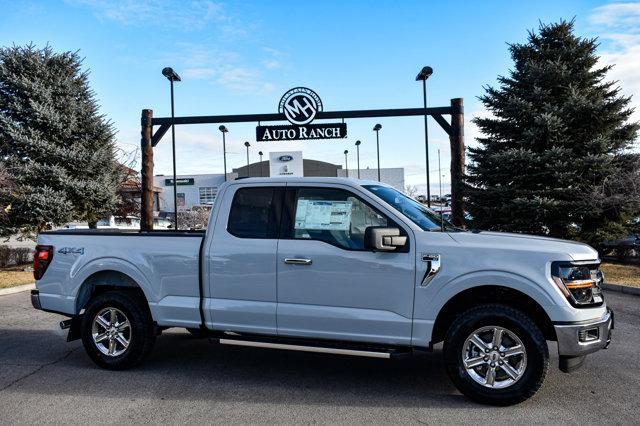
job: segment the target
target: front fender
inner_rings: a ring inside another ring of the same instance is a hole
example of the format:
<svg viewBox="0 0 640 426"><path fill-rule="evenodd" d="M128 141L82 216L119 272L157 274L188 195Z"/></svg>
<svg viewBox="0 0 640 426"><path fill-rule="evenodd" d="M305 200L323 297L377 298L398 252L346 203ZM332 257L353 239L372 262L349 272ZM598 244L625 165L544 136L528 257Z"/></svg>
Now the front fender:
<svg viewBox="0 0 640 426"><path fill-rule="evenodd" d="M472 272L458 276L448 281L440 281L435 279L424 287L418 286L416 290L414 313L414 328L412 338L414 345L421 346L430 341L436 318L446 303L458 294L471 288L490 285L504 287L521 292L536 301L545 311L551 320L562 317L563 309L555 300L553 290L528 278L511 272L498 270L485 270Z"/></svg>
<svg viewBox="0 0 640 426"><path fill-rule="evenodd" d="M523 293L535 300L539 305L543 307L553 321L552 311L557 304L553 297L553 289L547 289L542 285L528 278L508 271L492 270L467 273L457 277L433 289L434 293L431 302L424 312L424 318L435 320L442 307L453 297L459 293L472 288L489 285L506 287Z"/></svg>

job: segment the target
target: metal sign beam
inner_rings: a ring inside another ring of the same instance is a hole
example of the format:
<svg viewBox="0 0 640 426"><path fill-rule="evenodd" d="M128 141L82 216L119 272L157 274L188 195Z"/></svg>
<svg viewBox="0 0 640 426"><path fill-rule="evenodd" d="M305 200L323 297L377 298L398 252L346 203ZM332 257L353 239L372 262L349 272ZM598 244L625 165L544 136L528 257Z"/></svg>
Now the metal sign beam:
<svg viewBox="0 0 640 426"><path fill-rule="evenodd" d="M368 118L381 117L416 116L431 115L451 115L458 112L455 107L448 106L446 107L436 107L424 108L387 109L369 110L329 111L318 111L315 120L330 119ZM268 113L266 114L228 115L210 116L201 116L179 117L172 118L168 117L153 118L152 125L161 125L203 124L222 124L244 122L288 121L283 113Z"/></svg>

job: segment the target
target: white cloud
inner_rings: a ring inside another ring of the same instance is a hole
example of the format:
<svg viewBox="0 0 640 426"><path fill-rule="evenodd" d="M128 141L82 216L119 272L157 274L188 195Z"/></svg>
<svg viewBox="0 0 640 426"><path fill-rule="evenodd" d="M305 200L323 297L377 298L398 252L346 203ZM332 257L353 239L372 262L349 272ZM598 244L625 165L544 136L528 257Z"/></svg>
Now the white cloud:
<svg viewBox="0 0 640 426"><path fill-rule="evenodd" d="M484 136L481 131L477 125L473 121L474 118L490 118L494 116L489 110L484 109L472 112L469 114L465 114L465 143L467 147L472 146L478 146L477 138Z"/></svg>
<svg viewBox="0 0 640 426"><path fill-rule="evenodd" d="M260 94L265 94L273 92L276 87L273 83L263 81L259 72L243 67L226 67L218 74L217 83L234 92Z"/></svg>
<svg viewBox="0 0 640 426"><path fill-rule="evenodd" d="M232 92L243 93L263 94L270 93L276 88L275 84L267 80L268 76L264 69L257 67L252 67L245 65L248 61L240 54L236 52L217 49L202 43L182 43L175 43L175 47L168 52L164 52L157 61L160 64L172 64L179 74L185 78L206 80L219 85Z"/></svg>
<svg viewBox="0 0 640 426"><path fill-rule="evenodd" d="M266 94L274 92L276 88L276 85L272 83L263 83L259 91L262 94Z"/></svg>
<svg viewBox="0 0 640 426"><path fill-rule="evenodd" d="M601 43L599 50L602 65L614 65L607 77L619 81L622 93L628 96L632 96L632 105L635 109L632 119L640 122L640 2L630 2L628 3L615 3L595 8L588 19L594 26L595 33L599 35Z"/></svg>
<svg viewBox="0 0 640 426"><path fill-rule="evenodd" d="M268 69L277 69L282 67L281 62L275 59L271 59L263 61L263 65Z"/></svg>
<svg viewBox="0 0 640 426"><path fill-rule="evenodd" d="M189 68L185 69L182 73L185 77L192 79L207 79L212 77L216 75L217 73L215 69L211 68L201 67L203 68Z"/></svg>
<svg viewBox="0 0 640 426"><path fill-rule="evenodd" d="M267 54L267 58L262 61L264 67L270 70L279 69L283 67L283 59L288 56L288 54L280 50L274 48L268 47L263 47L263 51Z"/></svg>
<svg viewBox="0 0 640 426"><path fill-rule="evenodd" d="M264 47L263 50L271 55L275 57L283 57L288 55L284 52L274 48L268 47Z"/></svg>
<svg viewBox="0 0 640 426"><path fill-rule="evenodd" d="M154 25L175 28L183 30L200 30L211 22L226 22L231 19L223 13L221 4L208 0L196 0L175 2L162 0L67 0L68 3L89 7L99 19L115 21L125 25L138 25L142 22L148 25Z"/></svg>
<svg viewBox="0 0 640 426"><path fill-rule="evenodd" d="M240 91L250 91L256 88L256 72L243 67L232 67L222 71L217 81L220 84L230 89Z"/></svg>
<svg viewBox="0 0 640 426"><path fill-rule="evenodd" d="M628 2L626 3L614 3L603 6L597 7L594 9L589 19L594 24L614 28L626 28L640 25L640 2Z"/></svg>

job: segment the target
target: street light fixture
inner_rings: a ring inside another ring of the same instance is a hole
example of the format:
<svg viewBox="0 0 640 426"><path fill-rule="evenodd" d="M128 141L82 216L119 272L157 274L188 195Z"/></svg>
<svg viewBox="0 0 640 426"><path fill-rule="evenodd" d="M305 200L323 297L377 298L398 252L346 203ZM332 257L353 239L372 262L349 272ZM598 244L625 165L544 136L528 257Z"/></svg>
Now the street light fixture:
<svg viewBox="0 0 640 426"><path fill-rule="evenodd" d="M355 145L357 149L357 176L359 180L360 178L360 173L359 154L359 147L361 143L360 139L355 142Z"/></svg>
<svg viewBox="0 0 640 426"><path fill-rule="evenodd" d="M262 165L263 152L261 151L259 151L260 161L260 177L264 177L263 174L263 163Z"/></svg>
<svg viewBox="0 0 640 426"><path fill-rule="evenodd" d="M249 147L251 146L249 142L245 140L244 145L246 147L246 151L247 169L247 177L250 177L249 166Z"/></svg>
<svg viewBox="0 0 640 426"><path fill-rule="evenodd" d="M376 124L372 130L376 132L377 162L377 175L379 183L381 181L380 172L380 165L379 144L379 131L380 131L382 127L380 124Z"/></svg>
<svg viewBox="0 0 640 426"><path fill-rule="evenodd" d="M173 176L174 208L174 218L175 230L178 229L177 194L176 160L175 139L175 127L172 123L171 127L172 133ZM170 82L171 113L172 120L175 116L174 109L174 81L181 81L181 79L177 73L170 67L163 68L162 73Z"/></svg>
<svg viewBox="0 0 640 426"><path fill-rule="evenodd" d="M426 171L427 191L427 199L428 207L431 207L430 186L429 159L428 132L428 123L427 106L427 102L426 81L433 73L433 69L428 66L424 66L421 70L416 77L416 81L422 81L423 85L423 102L425 111L424 118L425 140Z"/></svg>
<svg viewBox="0 0 640 426"><path fill-rule="evenodd" d="M345 159L345 165L346 175L347 179L349 177L348 160L348 150L346 150L344 151Z"/></svg>
<svg viewBox="0 0 640 426"><path fill-rule="evenodd" d="M228 130L225 125L221 125L220 127L219 125L219 129L222 133L223 141L223 154L224 174L224 181L228 180L227 179L226 157L226 139L225 135L228 131Z"/></svg>

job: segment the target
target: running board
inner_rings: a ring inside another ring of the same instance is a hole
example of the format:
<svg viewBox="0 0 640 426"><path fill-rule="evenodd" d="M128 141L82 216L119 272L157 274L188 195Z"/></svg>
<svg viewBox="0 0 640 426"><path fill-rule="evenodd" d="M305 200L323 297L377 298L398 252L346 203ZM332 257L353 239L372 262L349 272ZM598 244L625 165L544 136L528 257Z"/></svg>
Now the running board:
<svg viewBox="0 0 640 426"><path fill-rule="evenodd" d="M265 348L287 350L300 351L304 352L325 353L376 358L383 358L387 359L391 358L391 353L387 352L368 351L364 350L347 349L323 347L276 343L231 339L220 338L219 343L221 344L239 346Z"/></svg>

